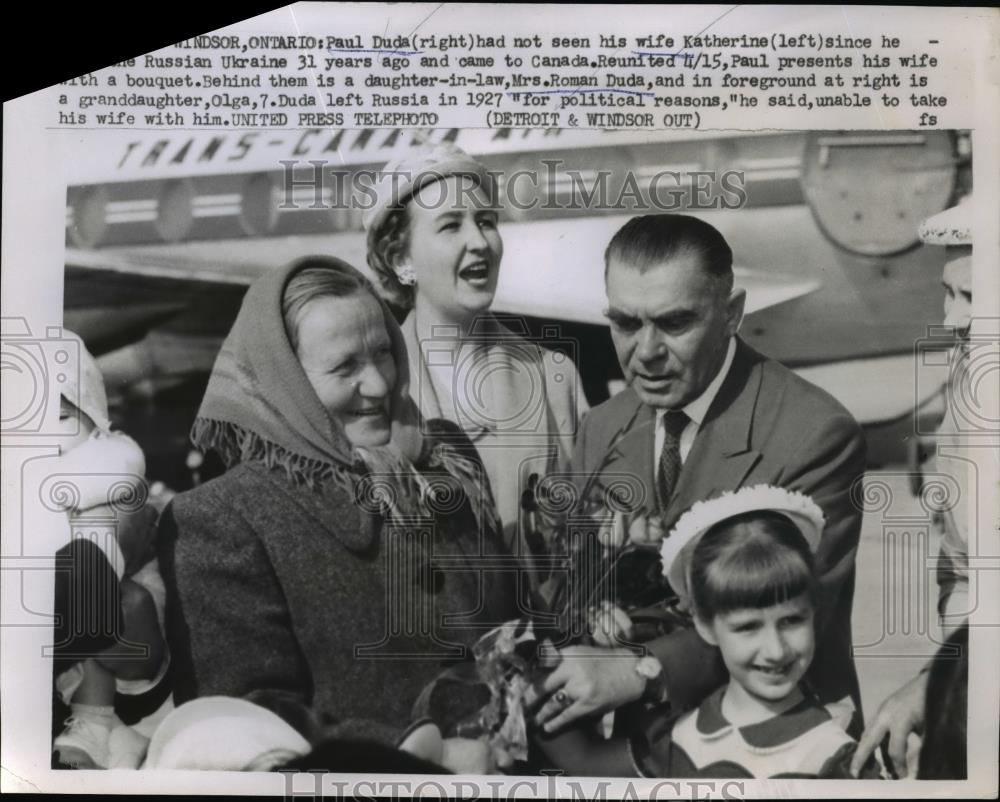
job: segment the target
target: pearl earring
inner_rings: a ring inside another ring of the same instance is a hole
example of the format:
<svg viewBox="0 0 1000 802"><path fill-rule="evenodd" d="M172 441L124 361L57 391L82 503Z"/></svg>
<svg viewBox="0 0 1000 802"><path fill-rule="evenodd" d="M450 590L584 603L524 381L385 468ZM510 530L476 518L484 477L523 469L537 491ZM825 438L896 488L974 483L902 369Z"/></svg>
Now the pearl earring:
<svg viewBox="0 0 1000 802"><path fill-rule="evenodd" d="M416 274L412 266L409 262L405 262L396 269L395 273L398 281L405 286L413 286L416 282Z"/></svg>

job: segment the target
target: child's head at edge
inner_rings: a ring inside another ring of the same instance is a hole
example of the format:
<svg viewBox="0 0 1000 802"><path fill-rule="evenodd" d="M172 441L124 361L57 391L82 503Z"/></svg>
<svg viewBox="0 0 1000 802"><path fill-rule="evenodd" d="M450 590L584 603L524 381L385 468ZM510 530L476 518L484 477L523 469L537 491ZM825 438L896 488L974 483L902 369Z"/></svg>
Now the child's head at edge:
<svg viewBox="0 0 1000 802"><path fill-rule="evenodd" d="M89 439L96 428L94 421L83 411L63 395L61 395L58 422L54 431L54 443L59 446L60 454L65 454Z"/></svg>
<svg viewBox="0 0 1000 802"><path fill-rule="evenodd" d="M71 356L76 356L75 365L73 359L60 371L63 379L60 392L58 422L53 428L54 442L60 449L60 453L64 454L86 441L95 430L105 434L109 433L111 425L108 416L108 406L103 376L95 359L78 336L64 329L64 338L75 343L75 348L71 349Z"/></svg>

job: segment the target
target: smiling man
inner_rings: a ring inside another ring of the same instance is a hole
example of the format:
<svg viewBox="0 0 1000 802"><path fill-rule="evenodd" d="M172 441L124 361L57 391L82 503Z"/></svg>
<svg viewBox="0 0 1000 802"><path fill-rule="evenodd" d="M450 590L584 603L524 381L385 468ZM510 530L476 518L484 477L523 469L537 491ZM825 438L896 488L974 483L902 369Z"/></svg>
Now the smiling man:
<svg viewBox="0 0 1000 802"><path fill-rule="evenodd" d="M861 512L851 501L851 488L864 471L865 451L861 427L832 397L746 345L736 336L744 309L745 292L733 286L732 251L718 230L695 218L675 213L634 217L615 234L605 253L608 317L616 350L629 387L589 413L577 442L572 463L574 479L581 487L596 475L631 476L644 488L644 503L633 514L660 518L665 533L692 504L750 484L769 483L811 495L823 511L827 522L816 557L821 589L817 621L817 651L808 678L824 704L851 695L861 714L858 684L851 652L851 611ZM575 646L562 650L563 662L546 680L537 720L552 732L575 720L643 701L669 701L677 711L695 706L727 680L718 652L701 641L693 629L683 629L647 642L645 656L631 651ZM629 719L628 707L617 719Z"/></svg>

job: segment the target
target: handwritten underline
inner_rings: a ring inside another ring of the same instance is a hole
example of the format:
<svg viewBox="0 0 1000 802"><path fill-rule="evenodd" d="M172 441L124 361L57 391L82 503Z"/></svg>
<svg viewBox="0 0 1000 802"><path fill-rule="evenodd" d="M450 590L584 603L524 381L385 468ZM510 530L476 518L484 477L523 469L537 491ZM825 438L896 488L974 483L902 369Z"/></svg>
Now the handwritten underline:
<svg viewBox="0 0 1000 802"><path fill-rule="evenodd" d="M343 48L328 48L328 52L366 53L377 53L404 56L411 56L421 54L425 51L419 50L411 51L388 49Z"/></svg>
<svg viewBox="0 0 1000 802"><path fill-rule="evenodd" d="M507 94L512 95L529 95L542 94L575 93L612 92L640 96L654 96L654 92L640 92L631 90L616 88L576 88L574 89L531 90L508 91Z"/></svg>

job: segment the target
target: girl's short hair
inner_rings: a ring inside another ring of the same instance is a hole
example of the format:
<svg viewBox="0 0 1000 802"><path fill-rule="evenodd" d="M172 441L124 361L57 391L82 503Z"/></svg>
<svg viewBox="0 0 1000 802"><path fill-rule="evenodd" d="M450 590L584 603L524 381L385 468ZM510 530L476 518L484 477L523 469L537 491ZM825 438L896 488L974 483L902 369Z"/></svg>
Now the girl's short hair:
<svg viewBox="0 0 1000 802"><path fill-rule="evenodd" d="M702 536L693 550L690 563L690 590L696 614L703 620L710 620L717 615L741 609L771 607L807 593L813 605L817 602L818 589L812 553L806 539L788 516L770 509L744 513L718 522Z"/></svg>
<svg viewBox="0 0 1000 802"><path fill-rule="evenodd" d="M339 297L349 297L359 292L366 291L374 293L367 281L357 275L338 269L331 269L332 264L319 257L304 262L304 267L293 275L285 287L282 299L282 314L287 336L293 351L298 353L299 335L299 324L305 306L311 301L324 296Z"/></svg>
<svg viewBox="0 0 1000 802"><path fill-rule="evenodd" d="M407 202L393 208L379 226L369 237L369 246L367 254L367 262L377 278L383 291L383 297L394 307L408 312L414 306L415 286L402 284L397 277L396 269L408 253L410 236L410 215Z"/></svg>

